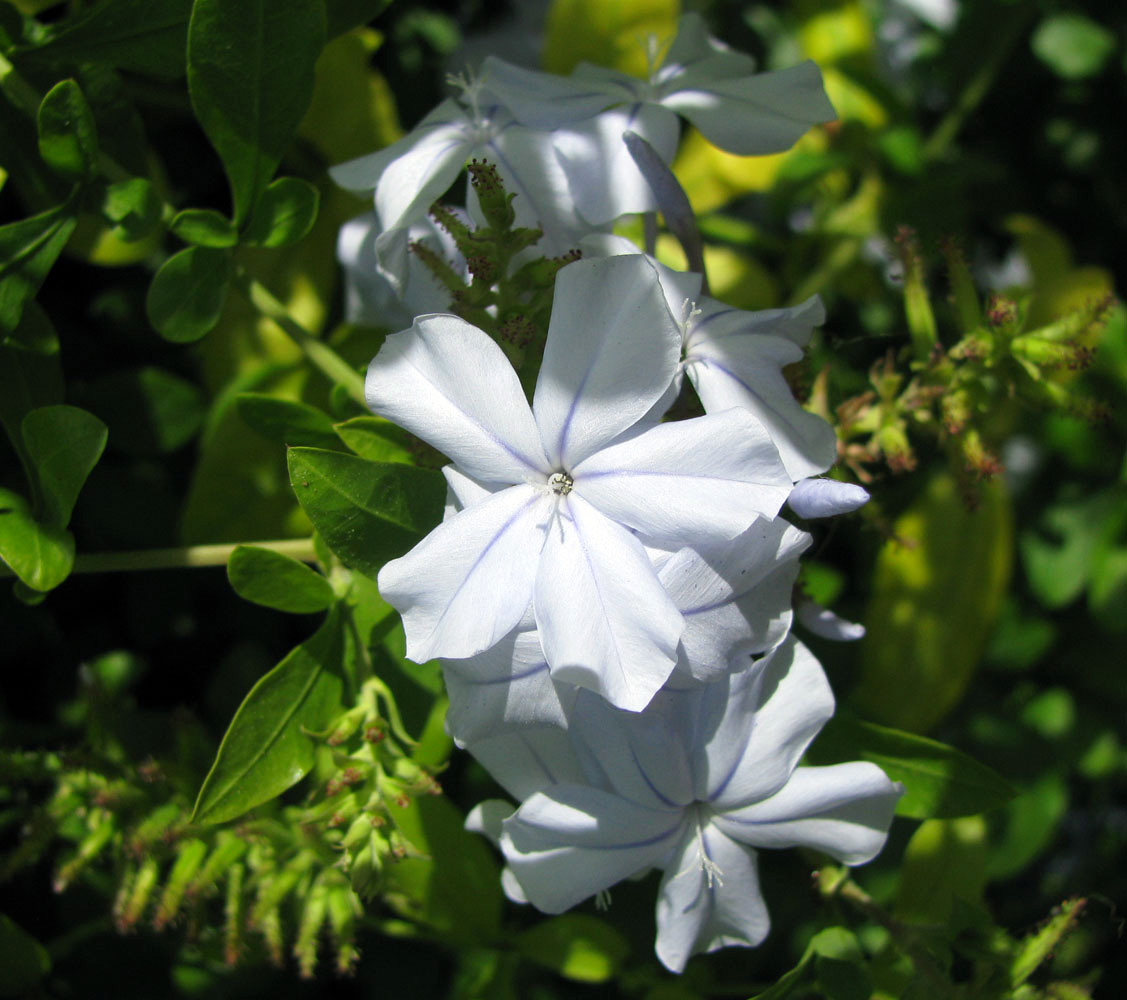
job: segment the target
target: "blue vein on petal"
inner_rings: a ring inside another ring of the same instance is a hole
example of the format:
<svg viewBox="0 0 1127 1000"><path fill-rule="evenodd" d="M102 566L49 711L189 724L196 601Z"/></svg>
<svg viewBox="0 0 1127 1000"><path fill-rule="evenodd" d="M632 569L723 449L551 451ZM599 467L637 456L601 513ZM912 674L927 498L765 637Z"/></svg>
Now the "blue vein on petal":
<svg viewBox="0 0 1127 1000"><path fill-rule="evenodd" d="M514 512L489 541L466 572L461 582L450 597L432 629L432 633L437 630L444 620L462 590L469 581L487 555L502 536L506 534L515 521L522 517L528 510L540 500L540 495L534 494L531 499ZM452 523L460 514L445 523Z"/></svg>
<svg viewBox="0 0 1127 1000"><path fill-rule="evenodd" d="M672 808L682 808L678 804L669 799L658 790L643 767L632 745L631 744L630 751L632 760L646 785L659 800L666 805Z"/></svg>
<svg viewBox="0 0 1127 1000"><path fill-rule="evenodd" d="M544 470L495 434L455 402L437 385L428 378L421 368L408 358L404 352L400 358L415 371L423 382L432 388L455 410L492 442L529 469L541 475ZM481 477L470 478L480 478L482 483L503 482L506 480L492 480ZM426 436L421 433L417 435L427 441ZM456 461L455 465L463 464Z"/></svg>
<svg viewBox="0 0 1127 1000"><path fill-rule="evenodd" d="M500 677L482 679L468 681L469 684L476 686L487 686L499 684L509 684L516 681L522 680L534 675L549 670L547 662L541 662L524 671Z"/></svg>

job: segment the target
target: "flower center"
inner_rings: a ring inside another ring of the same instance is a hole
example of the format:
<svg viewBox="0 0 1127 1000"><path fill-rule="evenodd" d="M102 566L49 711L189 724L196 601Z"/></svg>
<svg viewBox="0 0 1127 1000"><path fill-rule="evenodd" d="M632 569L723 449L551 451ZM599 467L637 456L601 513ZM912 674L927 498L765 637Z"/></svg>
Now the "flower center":
<svg viewBox="0 0 1127 1000"><path fill-rule="evenodd" d="M548 480L548 485L552 492L560 496L565 496L571 492L574 484L573 478L566 472L561 471L552 474Z"/></svg>

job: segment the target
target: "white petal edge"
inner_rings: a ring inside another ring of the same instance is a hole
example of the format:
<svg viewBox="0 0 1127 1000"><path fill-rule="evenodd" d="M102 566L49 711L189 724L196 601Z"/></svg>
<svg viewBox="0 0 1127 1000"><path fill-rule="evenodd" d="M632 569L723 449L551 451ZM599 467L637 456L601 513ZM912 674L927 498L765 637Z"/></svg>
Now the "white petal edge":
<svg viewBox="0 0 1127 1000"><path fill-rule="evenodd" d="M411 328L388 337L369 366L365 386L366 400L372 411L411 431L447 455L463 472L484 484L519 483L530 479L546 482L547 466L537 429L517 376L498 345L481 330L453 315L433 314L418 317Z"/></svg>
<svg viewBox="0 0 1127 1000"><path fill-rule="evenodd" d="M401 613L407 640L407 656L416 662L425 662L437 656L466 658L491 647L516 626L532 597L549 501L543 493L532 486L515 486L499 492L439 525L406 555L384 565L378 576L379 593Z"/></svg>

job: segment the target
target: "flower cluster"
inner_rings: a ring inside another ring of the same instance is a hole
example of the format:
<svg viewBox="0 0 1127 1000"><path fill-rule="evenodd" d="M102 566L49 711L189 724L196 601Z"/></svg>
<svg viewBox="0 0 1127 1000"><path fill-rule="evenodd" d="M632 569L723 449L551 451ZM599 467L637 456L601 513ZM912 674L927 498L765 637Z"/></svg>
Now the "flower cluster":
<svg viewBox="0 0 1127 1000"><path fill-rule="evenodd" d="M368 406L447 455L448 508L442 525L379 573L380 592L402 615L411 660L442 660L450 697L449 730L521 804L483 803L469 823L495 839L506 857L505 887L511 898L557 913L649 868L664 871L657 910L659 958L678 972L693 953L763 940L769 920L757 883L755 849L805 844L853 865L872 858L883 844L900 789L871 763L799 768L804 750L833 712L833 697L819 663L791 633L793 584L810 537L780 512L806 519L850 511L868 499L863 490L817 477L836 457L833 430L797 405L782 376L823 318L819 301L757 314L732 309L702 293L702 275L672 272L611 234L618 217L658 207L624 137L640 136L668 163L682 114L720 147L745 155L786 149L812 124L833 116L814 65L752 76L750 60L709 37L691 14L646 81L584 66L566 80L488 60L482 74L394 146L336 169L341 184L374 191L375 214L342 236L341 254L353 277L353 307L373 311L392 299L415 317L409 328L388 337L367 371ZM540 228L549 254L579 245L583 258L560 269L531 402L501 344L462 317L417 311L424 275L407 268L409 241L424 237L424 211L472 156L492 161L511 197L512 219L470 188L465 219ZM667 419L688 375L704 415ZM843 625L824 612L806 618L839 633Z"/></svg>

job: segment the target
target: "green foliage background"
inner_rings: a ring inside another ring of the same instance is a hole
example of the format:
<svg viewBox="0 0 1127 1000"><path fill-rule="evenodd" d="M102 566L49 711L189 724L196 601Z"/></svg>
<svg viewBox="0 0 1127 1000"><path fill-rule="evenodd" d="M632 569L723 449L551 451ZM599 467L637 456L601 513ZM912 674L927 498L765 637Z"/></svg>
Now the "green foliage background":
<svg viewBox="0 0 1127 1000"><path fill-rule="evenodd" d="M653 881L617 887L612 909L545 918L503 902L496 858L460 821L494 787L443 735L440 673L404 660L402 632L369 578L438 519L442 493L432 459L357 402L360 373L388 331L345 325L333 246L340 223L368 207L330 184L325 167L390 143L442 98L446 67L543 43L542 65L564 73L582 58L640 72L638 36L669 31L681 7L667 0L421 3L410 0L109 0L63 3L0 1L0 458L0 554L17 576L0 599L4 687L0 696L0 996L405 996L467 998L942 997L1119 997L1127 980L1121 908L1127 901L1127 696L1122 657L1127 619L1127 312L1111 298L1127 282L1120 245L1127 222L1127 146L1118 141L1127 88L1127 16L1117 3L967 0L948 31L913 18L908 6L853 0L694 3L724 40L771 67L816 58L841 119L778 157L738 160L686 136L675 167L700 218L713 293L742 308L770 308L820 293L830 316L794 383L840 433L843 477L863 478L875 499L861 514L819 532L803 584L811 595L869 627L865 641L845 647L814 640L843 708L810 752L817 763L866 757L909 786L885 854L852 876L793 851L763 857L762 878L775 929L765 946L699 958L676 980L653 960ZM385 831L353 825L367 796L379 794Z"/></svg>

